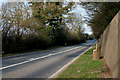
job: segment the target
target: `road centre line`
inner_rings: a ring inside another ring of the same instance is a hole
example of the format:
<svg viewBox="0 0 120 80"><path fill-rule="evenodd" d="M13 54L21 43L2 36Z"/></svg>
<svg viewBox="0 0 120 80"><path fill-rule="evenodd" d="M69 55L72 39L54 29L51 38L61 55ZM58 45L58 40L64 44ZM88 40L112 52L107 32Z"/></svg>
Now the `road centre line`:
<svg viewBox="0 0 120 80"><path fill-rule="evenodd" d="M6 69L12 67L16 66L30 62L41 59L51 56L64 53L65 52L71 51L79 48L82 47L82 46L78 47L77 47L63 51L52 54L48 54L48 55L36 58L32 58L26 61L25 61L18 63L10 65L3 67L0 68L0 70Z"/></svg>

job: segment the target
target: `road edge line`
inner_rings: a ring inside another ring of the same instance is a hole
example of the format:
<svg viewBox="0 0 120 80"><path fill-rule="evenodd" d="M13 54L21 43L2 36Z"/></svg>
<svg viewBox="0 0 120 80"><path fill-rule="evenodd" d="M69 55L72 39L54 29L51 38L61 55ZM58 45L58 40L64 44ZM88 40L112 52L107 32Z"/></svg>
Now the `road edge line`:
<svg viewBox="0 0 120 80"><path fill-rule="evenodd" d="M68 63L61 68L48 78L55 78L61 73L71 64L75 61L81 56L85 53L94 46L92 44L92 46L79 55L73 59ZM95 43L96 43L96 42L95 41Z"/></svg>

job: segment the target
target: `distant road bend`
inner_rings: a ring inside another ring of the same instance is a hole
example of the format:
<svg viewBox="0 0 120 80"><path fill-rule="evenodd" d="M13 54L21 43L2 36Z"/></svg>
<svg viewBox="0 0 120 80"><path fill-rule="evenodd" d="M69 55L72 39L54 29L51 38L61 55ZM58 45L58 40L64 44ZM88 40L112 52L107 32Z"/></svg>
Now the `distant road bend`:
<svg viewBox="0 0 120 80"><path fill-rule="evenodd" d="M2 70L2 77L5 78L48 78L59 70L68 63L75 58L81 54L93 45L96 41L95 39L93 40L87 41L86 43L70 46L59 48L47 50L39 51L25 54L21 55L14 56L8 57L6 57L2 58L2 68L1 66L0 70Z"/></svg>

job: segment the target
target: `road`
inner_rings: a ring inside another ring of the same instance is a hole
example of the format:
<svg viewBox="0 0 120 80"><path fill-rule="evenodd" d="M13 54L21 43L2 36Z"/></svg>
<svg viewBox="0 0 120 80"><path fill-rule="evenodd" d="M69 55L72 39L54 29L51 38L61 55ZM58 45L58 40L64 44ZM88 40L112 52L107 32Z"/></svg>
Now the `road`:
<svg viewBox="0 0 120 80"><path fill-rule="evenodd" d="M70 46L59 48L47 50L45 50L29 53L21 55L14 56L8 57L6 57L2 58L2 68L1 66L0 70L2 70L2 77L5 78L49 78L51 76L60 69L72 60L89 48L97 41L95 40L90 40L85 43L76 45Z"/></svg>

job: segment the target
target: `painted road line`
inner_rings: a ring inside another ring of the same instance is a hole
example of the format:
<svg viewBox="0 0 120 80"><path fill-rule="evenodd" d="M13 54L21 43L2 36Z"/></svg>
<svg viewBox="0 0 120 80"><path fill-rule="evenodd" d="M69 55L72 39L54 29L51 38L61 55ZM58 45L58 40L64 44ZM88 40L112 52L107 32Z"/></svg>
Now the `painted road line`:
<svg viewBox="0 0 120 80"><path fill-rule="evenodd" d="M26 61L21 62L19 63L13 64L8 66L2 67L0 69L1 70L5 69L16 66L27 63L33 61L45 58L51 56L64 53L65 52L71 51L77 49L81 47L80 45L80 47L76 47L68 50L62 51L57 53L51 54L44 56L36 58L32 58Z"/></svg>
<svg viewBox="0 0 120 80"><path fill-rule="evenodd" d="M16 57L16 56L24 56L24 55L29 55L30 54L36 53L36 51L35 52L25 53L25 54L17 54L17 55L14 55L12 57ZM3 57L3 58L11 58L11 56L8 56L8 57ZM82 43L81 45L86 44L86 43ZM44 51L48 51L48 50L44 50ZM50 49L53 50L53 49ZM1 55L3 55L1 54ZM38 52L38 51L37 51Z"/></svg>
<svg viewBox="0 0 120 80"><path fill-rule="evenodd" d="M87 52L91 47L92 49L92 45L90 48L84 51L84 52L73 59L68 63L61 68L52 75L48 78L55 78L65 69L77 59L82 55Z"/></svg>
<svg viewBox="0 0 120 80"><path fill-rule="evenodd" d="M82 55L87 52L91 47L92 49L92 46L89 48L81 54L72 60L67 64L65 65L57 71L52 75L48 78L55 78L64 70L71 64L76 60ZM93 44L94 46L97 41L94 41L96 42Z"/></svg>

